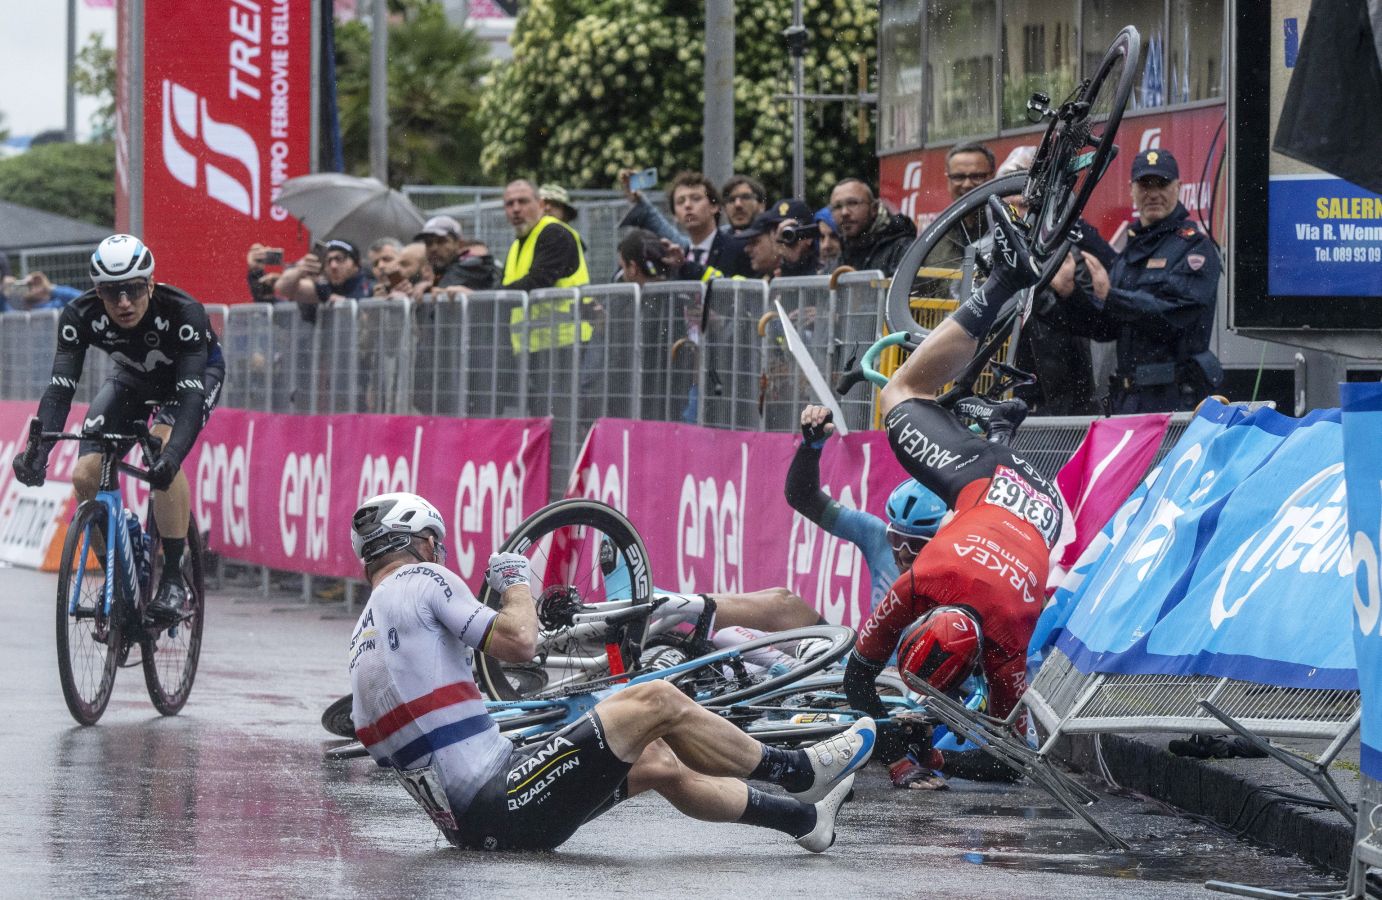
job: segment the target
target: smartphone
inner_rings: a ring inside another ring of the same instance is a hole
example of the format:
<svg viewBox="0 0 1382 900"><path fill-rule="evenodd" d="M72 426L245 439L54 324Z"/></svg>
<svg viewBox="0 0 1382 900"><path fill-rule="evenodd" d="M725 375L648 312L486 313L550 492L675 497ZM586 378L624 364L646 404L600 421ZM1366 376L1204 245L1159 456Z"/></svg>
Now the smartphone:
<svg viewBox="0 0 1382 900"><path fill-rule="evenodd" d="M323 241L315 241L312 246L312 254L316 256L318 260L324 263L327 252L327 244Z"/></svg>
<svg viewBox="0 0 1382 900"><path fill-rule="evenodd" d="M262 265L275 266L282 266L284 258L282 248L271 248L263 250L262 261Z"/></svg>
<svg viewBox="0 0 1382 900"><path fill-rule="evenodd" d="M629 192L640 192L654 189L658 182L658 171L655 166L632 174L629 179Z"/></svg>

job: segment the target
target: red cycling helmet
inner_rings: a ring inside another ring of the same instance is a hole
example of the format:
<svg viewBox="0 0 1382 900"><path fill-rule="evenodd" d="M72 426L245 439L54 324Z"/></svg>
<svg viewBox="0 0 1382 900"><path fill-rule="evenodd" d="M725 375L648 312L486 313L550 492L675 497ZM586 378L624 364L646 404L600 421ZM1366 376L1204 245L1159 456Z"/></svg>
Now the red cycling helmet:
<svg viewBox="0 0 1382 900"><path fill-rule="evenodd" d="M936 608L908 627L902 635L897 654L899 673L909 688L922 694L949 693L958 688L974 670L979 660L982 642L979 624L973 613L961 607L944 606Z"/></svg>

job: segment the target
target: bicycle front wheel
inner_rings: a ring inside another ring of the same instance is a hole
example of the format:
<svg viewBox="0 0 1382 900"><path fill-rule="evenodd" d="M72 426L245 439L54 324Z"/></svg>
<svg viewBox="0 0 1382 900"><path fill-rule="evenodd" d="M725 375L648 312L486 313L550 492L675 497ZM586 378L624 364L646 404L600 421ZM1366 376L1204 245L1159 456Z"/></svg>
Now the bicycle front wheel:
<svg viewBox="0 0 1382 900"><path fill-rule="evenodd" d="M188 588L188 598L182 609L183 620L161 632L150 631L141 642L141 655L146 686L153 705L164 716L176 715L185 704L192 688L198 666L204 620L204 602L205 598L202 539L194 521L189 526L181 571ZM161 546L155 531L150 567L156 578L163 568Z"/></svg>
<svg viewBox="0 0 1382 900"><path fill-rule="evenodd" d="M852 628L835 625L816 625L769 634L757 639L711 653L670 670L669 680L703 706L720 707L747 701L800 680L840 660L854 645L856 635Z"/></svg>
<svg viewBox="0 0 1382 900"><path fill-rule="evenodd" d="M1119 32L1075 100L1082 108L1068 121L1056 121L1044 144L1049 151L1046 164L1026 193L1033 209L1039 209L1032 242L1032 254L1041 260L1058 252L1117 151L1114 140L1130 98L1141 60L1141 38L1137 29L1130 25Z"/></svg>
<svg viewBox="0 0 1382 900"><path fill-rule="evenodd" d="M529 578L535 598L549 588L570 587L583 605L622 600L630 605L650 604L653 588L646 547L629 519L608 505L587 499L570 499L548 505L525 520L502 545L499 551L520 553L529 559ZM511 665L477 652L475 656L475 679L487 696L496 700L523 699L554 690L564 690L611 675L603 628L597 626L550 623L539 628L537 656L529 663ZM635 667L644 637L644 625L630 625L618 649L626 669ZM493 608L502 609L502 598L486 584L481 591L479 601Z"/></svg>
<svg viewBox="0 0 1382 900"><path fill-rule="evenodd" d="M56 626L59 672L64 698L73 718L82 725L94 725L105 711L111 695L123 635L119 615L107 615L104 608L105 574L91 554L83 551L83 539L88 533L95 544L95 526L106 519L106 507L98 501L88 500L80 505L68 529L60 561L56 609Z"/></svg>

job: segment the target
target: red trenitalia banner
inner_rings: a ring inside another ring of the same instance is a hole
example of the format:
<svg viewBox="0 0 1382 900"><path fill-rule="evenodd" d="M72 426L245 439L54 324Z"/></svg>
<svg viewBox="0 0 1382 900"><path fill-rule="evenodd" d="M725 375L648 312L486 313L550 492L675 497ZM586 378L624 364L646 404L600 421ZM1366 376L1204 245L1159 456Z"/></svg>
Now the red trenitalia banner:
<svg viewBox="0 0 1382 900"><path fill-rule="evenodd" d="M595 422L565 496L595 498L618 508L630 518L647 545L655 586L673 592L741 592L786 585L830 621L858 627L869 614L870 584L862 555L853 544L828 534L793 510L784 499L785 476L800 437L790 434L739 432L670 423L604 419ZM906 476L880 431L831 438L821 458L821 488L843 504L882 516L888 494Z"/></svg>
<svg viewBox="0 0 1382 900"><path fill-rule="evenodd" d="M307 237L296 221L274 203L286 179L312 172L312 0L227 0L217 3L192 3L185 0L143 0L143 85L127 85L141 96L142 123L130 123L142 136L142 154L130 192L138 192L140 214L132 226L156 254L158 280L176 284L207 304L248 301L244 280L245 250L254 242L286 248L289 258L305 250ZM130 62L129 54L120 53L121 64ZM126 207L120 222L131 222Z"/></svg>
<svg viewBox="0 0 1382 900"><path fill-rule="evenodd" d="M226 557L289 571L359 579L363 572L350 544L350 517L363 499L388 491L410 491L424 496L438 508L447 524L448 565L478 591L489 554L531 513L548 502L550 479L550 419L485 420L414 416L344 415L296 416L220 408L214 413L183 466L192 487L194 517L210 538L210 547ZM9 461L22 447L35 403L0 402L0 454L6 462L0 474L0 534L19 511L53 508L45 492L70 481L77 450L75 441L58 444L49 462L49 485L37 490L14 483ZM125 505L143 511L147 502L147 484L122 476ZM86 408L77 404L69 419L69 428L79 427Z"/></svg>

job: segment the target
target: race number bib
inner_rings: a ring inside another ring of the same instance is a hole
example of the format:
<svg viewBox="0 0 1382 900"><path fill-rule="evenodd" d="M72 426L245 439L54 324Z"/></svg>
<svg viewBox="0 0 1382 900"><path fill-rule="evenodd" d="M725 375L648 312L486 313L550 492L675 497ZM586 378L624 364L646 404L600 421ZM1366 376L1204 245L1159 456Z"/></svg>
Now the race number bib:
<svg viewBox="0 0 1382 900"><path fill-rule="evenodd" d="M438 827L455 830L457 823L434 767L429 766L405 771L395 769L394 771L405 789L419 804Z"/></svg>
<svg viewBox="0 0 1382 900"><path fill-rule="evenodd" d="M1005 466L998 466L985 496L985 502L1004 509L1033 525L1042 535L1048 547L1054 546L1058 533L1060 522L1059 512L1050 497L1035 489L1019 473Z"/></svg>

